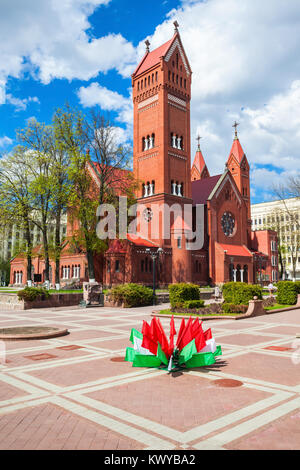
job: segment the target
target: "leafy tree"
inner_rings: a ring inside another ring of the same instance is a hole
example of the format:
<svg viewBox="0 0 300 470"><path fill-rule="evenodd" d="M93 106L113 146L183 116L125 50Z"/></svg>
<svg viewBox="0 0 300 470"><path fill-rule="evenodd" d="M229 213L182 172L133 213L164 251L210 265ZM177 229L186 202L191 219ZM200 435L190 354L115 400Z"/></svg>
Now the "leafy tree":
<svg viewBox="0 0 300 470"><path fill-rule="evenodd" d="M30 228L31 216L31 209L32 205L30 188L31 184L31 179L28 167L29 163L29 155L20 147L16 147L10 155L3 156L0 160L0 225L15 224L24 231L25 245L24 249L27 259L27 279L31 281L32 271L32 240Z"/></svg>

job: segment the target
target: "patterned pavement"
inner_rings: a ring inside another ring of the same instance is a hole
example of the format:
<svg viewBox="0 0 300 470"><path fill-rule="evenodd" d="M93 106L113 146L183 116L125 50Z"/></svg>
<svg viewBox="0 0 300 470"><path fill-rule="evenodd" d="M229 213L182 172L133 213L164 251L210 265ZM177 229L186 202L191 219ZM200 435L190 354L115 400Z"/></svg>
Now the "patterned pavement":
<svg viewBox="0 0 300 470"><path fill-rule="evenodd" d="M69 336L45 340L0 343L0 449L64 449L137 450L265 449L300 449L300 339L295 339L300 333L300 309L241 321L223 320L205 322L204 329L211 327L218 344L222 345L223 355L214 366L171 374L157 369L137 369L122 360L129 342L130 328L141 329L143 320L150 320L151 307L127 310L108 308L84 309L71 307L61 309L0 312L0 327L44 325L69 328ZM229 384L241 386L227 387L219 379L226 379ZM169 319L163 319L162 322L169 332ZM180 320L176 320L177 329Z"/></svg>

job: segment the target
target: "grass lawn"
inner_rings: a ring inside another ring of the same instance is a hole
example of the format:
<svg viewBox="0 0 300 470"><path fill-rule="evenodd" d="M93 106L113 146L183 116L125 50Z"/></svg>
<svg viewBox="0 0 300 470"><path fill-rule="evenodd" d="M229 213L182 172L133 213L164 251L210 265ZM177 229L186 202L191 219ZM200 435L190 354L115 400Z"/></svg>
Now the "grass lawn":
<svg viewBox="0 0 300 470"><path fill-rule="evenodd" d="M275 304L275 305L268 307L263 308L267 311L286 308L292 307L296 307L296 305L287 305Z"/></svg>

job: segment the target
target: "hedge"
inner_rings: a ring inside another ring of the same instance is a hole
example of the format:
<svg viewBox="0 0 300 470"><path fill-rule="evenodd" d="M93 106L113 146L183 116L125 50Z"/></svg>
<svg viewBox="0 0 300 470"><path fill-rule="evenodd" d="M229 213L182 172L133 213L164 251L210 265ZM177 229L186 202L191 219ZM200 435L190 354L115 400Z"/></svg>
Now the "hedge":
<svg viewBox="0 0 300 470"><path fill-rule="evenodd" d="M238 305L248 305L249 301L253 299L256 295L260 301L263 297L263 290L261 286L257 285L253 285L240 282L231 282L224 284L222 291L225 304L226 303Z"/></svg>
<svg viewBox="0 0 300 470"><path fill-rule="evenodd" d="M183 308L188 309L193 309L202 308L206 305L205 304L204 300L188 300L183 302Z"/></svg>
<svg viewBox="0 0 300 470"><path fill-rule="evenodd" d="M281 305L295 305L297 302L298 291L296 283L291 281L279 281L277 285L278 290L277 291L277 303Z"/></svg>
<svg viewBox="0 0 300 470"><path fill-rule="evenodd" d="M297 294L300 294L300 281L295 281L295 284L294 282L297 292Z"/></svg>
<svg viewBox="0 0 300 470"><path fill-rule="evenodd" d="M20 300L29 301L31 302L35 300L39 297L43 300L47 299L51 296L50 295L49 291L44 288L27 287L17 293L18 297Z"/></svg>
<svg viewBox="0 0 300 470"><path fill-rule="evenodd" d="M183 307L184 302L194 300L200 300L200 293L199 286L189 283L180 283L174 284L169 285L169 291L171 307L174 308L179 307Z"/></svg>
<svg viewBox="0 0 300 470"><path fill-rule="evenodd" d="M225 313L246 313L248 309L248 306L246 305L237 305L229 303L223 303L222 306L222 311Z"/></svg>
<svg viewBox="0 0 300 470"><path fill-rule="evenodd" d="M124 306L129 308L143 306L151 305L153 302L153 293L152 289L146 287L138 284L131 283L117 286L113 288L110 293L114 301L121 304L124 304Z"/></svg>

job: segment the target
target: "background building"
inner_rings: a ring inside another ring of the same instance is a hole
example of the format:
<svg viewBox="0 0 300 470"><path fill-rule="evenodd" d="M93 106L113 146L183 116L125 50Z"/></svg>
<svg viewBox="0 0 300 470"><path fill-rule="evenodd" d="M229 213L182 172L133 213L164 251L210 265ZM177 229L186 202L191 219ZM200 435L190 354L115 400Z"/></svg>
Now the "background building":
<svg viewBox="0 0 300 470"><path fill-rule="evenodd" d="M252 231L257 233L269 229L276 231L278 236L278 262L280 277L288 279L300 279L300 198L290 198L292 199L279 200L251 205L251 213Z"/></svg>

